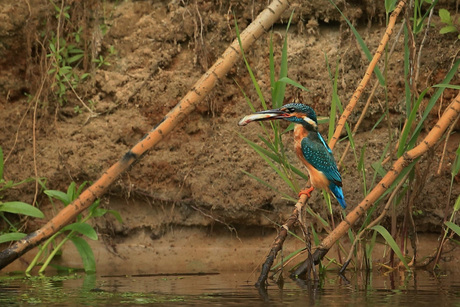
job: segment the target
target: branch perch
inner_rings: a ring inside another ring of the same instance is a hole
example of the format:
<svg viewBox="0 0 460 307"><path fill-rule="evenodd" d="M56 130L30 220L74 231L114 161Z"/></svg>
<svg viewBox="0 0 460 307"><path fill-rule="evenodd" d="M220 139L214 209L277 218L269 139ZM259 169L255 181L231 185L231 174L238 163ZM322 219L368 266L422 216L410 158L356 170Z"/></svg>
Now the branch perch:
<svg viewBox="0 0 460 307"><path fill-rule="evenodd" d="M92 185L87 189L73 202L62 210L44 226L0 253L0 270L54 234L75 219L77 215L89 207L95 200L103 195L120 174L127 170L130 166L158 143L185 117L193 111L195 107L214 87L218 81L228 73L231 68L241 56L238 40L235 39L222 55L206 73L197 81L193 87L182 99L163 119L159 124L155 127L117 162L111 167ZM280 16L290 5L289 0L274 0L241 34L241 39L244 50L246 49L278 20Z"/></svg>

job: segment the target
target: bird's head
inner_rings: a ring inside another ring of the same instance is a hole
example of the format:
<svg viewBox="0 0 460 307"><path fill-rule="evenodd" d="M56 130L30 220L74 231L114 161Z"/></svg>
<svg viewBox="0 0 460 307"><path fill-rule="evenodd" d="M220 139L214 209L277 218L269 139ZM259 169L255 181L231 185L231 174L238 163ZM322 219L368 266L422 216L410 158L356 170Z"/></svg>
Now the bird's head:
<svg viewBox="0 0 460 307"><path fill-rule="evenodd" d="M244 126L251 122L256 121L273 120L280 119L285 120L299 124L303 125L307 130L313 131L317 131L317 126L318 126L316 114L314 110L310 107L304 104L298 103L291 103L285 105L278 109L268 110L258 112L244 117L237 125Z"/></svg>

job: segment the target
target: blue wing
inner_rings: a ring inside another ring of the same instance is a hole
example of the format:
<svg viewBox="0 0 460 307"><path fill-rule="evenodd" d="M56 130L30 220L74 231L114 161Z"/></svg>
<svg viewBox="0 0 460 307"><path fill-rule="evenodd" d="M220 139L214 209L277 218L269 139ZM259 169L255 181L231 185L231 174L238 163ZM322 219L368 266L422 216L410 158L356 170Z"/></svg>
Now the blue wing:
<svg viewBox="0 0 460 307"><path fill-rule="evenodd" d="M330 149L324 141L320 134L318 132L318 137L320 142L313 141L308 137L304 138L301 142L302 152L305 159L310 164L316 169L322 172L330 182L332 182L338 186L342 186L342 179L340 174L337 168L335 160Z"/></svg>
<svg viewBox="0 0 460 307"><path fill-rule="evenodd" d="M315 168L323 173L329 181L329 188L340 204L343 208L347 208L342 189L342 179L337 167L336 163L331 150L325 142L321 135L317 132L318 142L313 138L307 137L301 140L302 153L307 162Z"/></svg>

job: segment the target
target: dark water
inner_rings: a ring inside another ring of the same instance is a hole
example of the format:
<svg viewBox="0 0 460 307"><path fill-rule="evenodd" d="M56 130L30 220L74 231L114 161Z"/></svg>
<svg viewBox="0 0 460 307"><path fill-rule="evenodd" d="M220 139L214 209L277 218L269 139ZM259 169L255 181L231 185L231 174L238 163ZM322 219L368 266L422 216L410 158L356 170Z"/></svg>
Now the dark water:
<svg viewBox="0 0 460 307"><path fill-rule="evenodd" d="M253 285L257 277L241 273L235 274L227 273L212 275L127 276L105 276L77 274L42 277L26 277L22 275L0 276L0 306L37 305L83 306L158 305L184 306L188 305L225 306L275 306L299 304L299 306L420 306L460 306L460 277L446 273L434 275L425 271L419 271L410 275L399 273L384 275L377 273L369 275L358 273L350 273L346 275L346 280L329 271L316 287L286 278L282 288L271 282L266 292L257 290Z"/></svg>

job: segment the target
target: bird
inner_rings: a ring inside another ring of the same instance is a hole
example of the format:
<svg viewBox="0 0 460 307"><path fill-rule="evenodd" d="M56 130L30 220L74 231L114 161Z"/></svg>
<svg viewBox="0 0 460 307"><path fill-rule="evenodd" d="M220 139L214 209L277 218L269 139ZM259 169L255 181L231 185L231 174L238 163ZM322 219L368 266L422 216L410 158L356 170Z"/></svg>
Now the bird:
<svg viewBox="0 0 460 307"><path fill-rule="evenodd" d="M314 188L325 190L332 193L344 210L347 206L345 200L342 188L342 178L331 150L319 132L317 118L315 111L309 106L304 103L293 102L276 109L260 111L250 115L245 116L237 125L244 126L251 122L271 120L283 120L295 123L294 130L294 145L295 151L298 157L306 167L308 172L312 187L299 192L299 196L305 194L309 197Z"/></svg>

